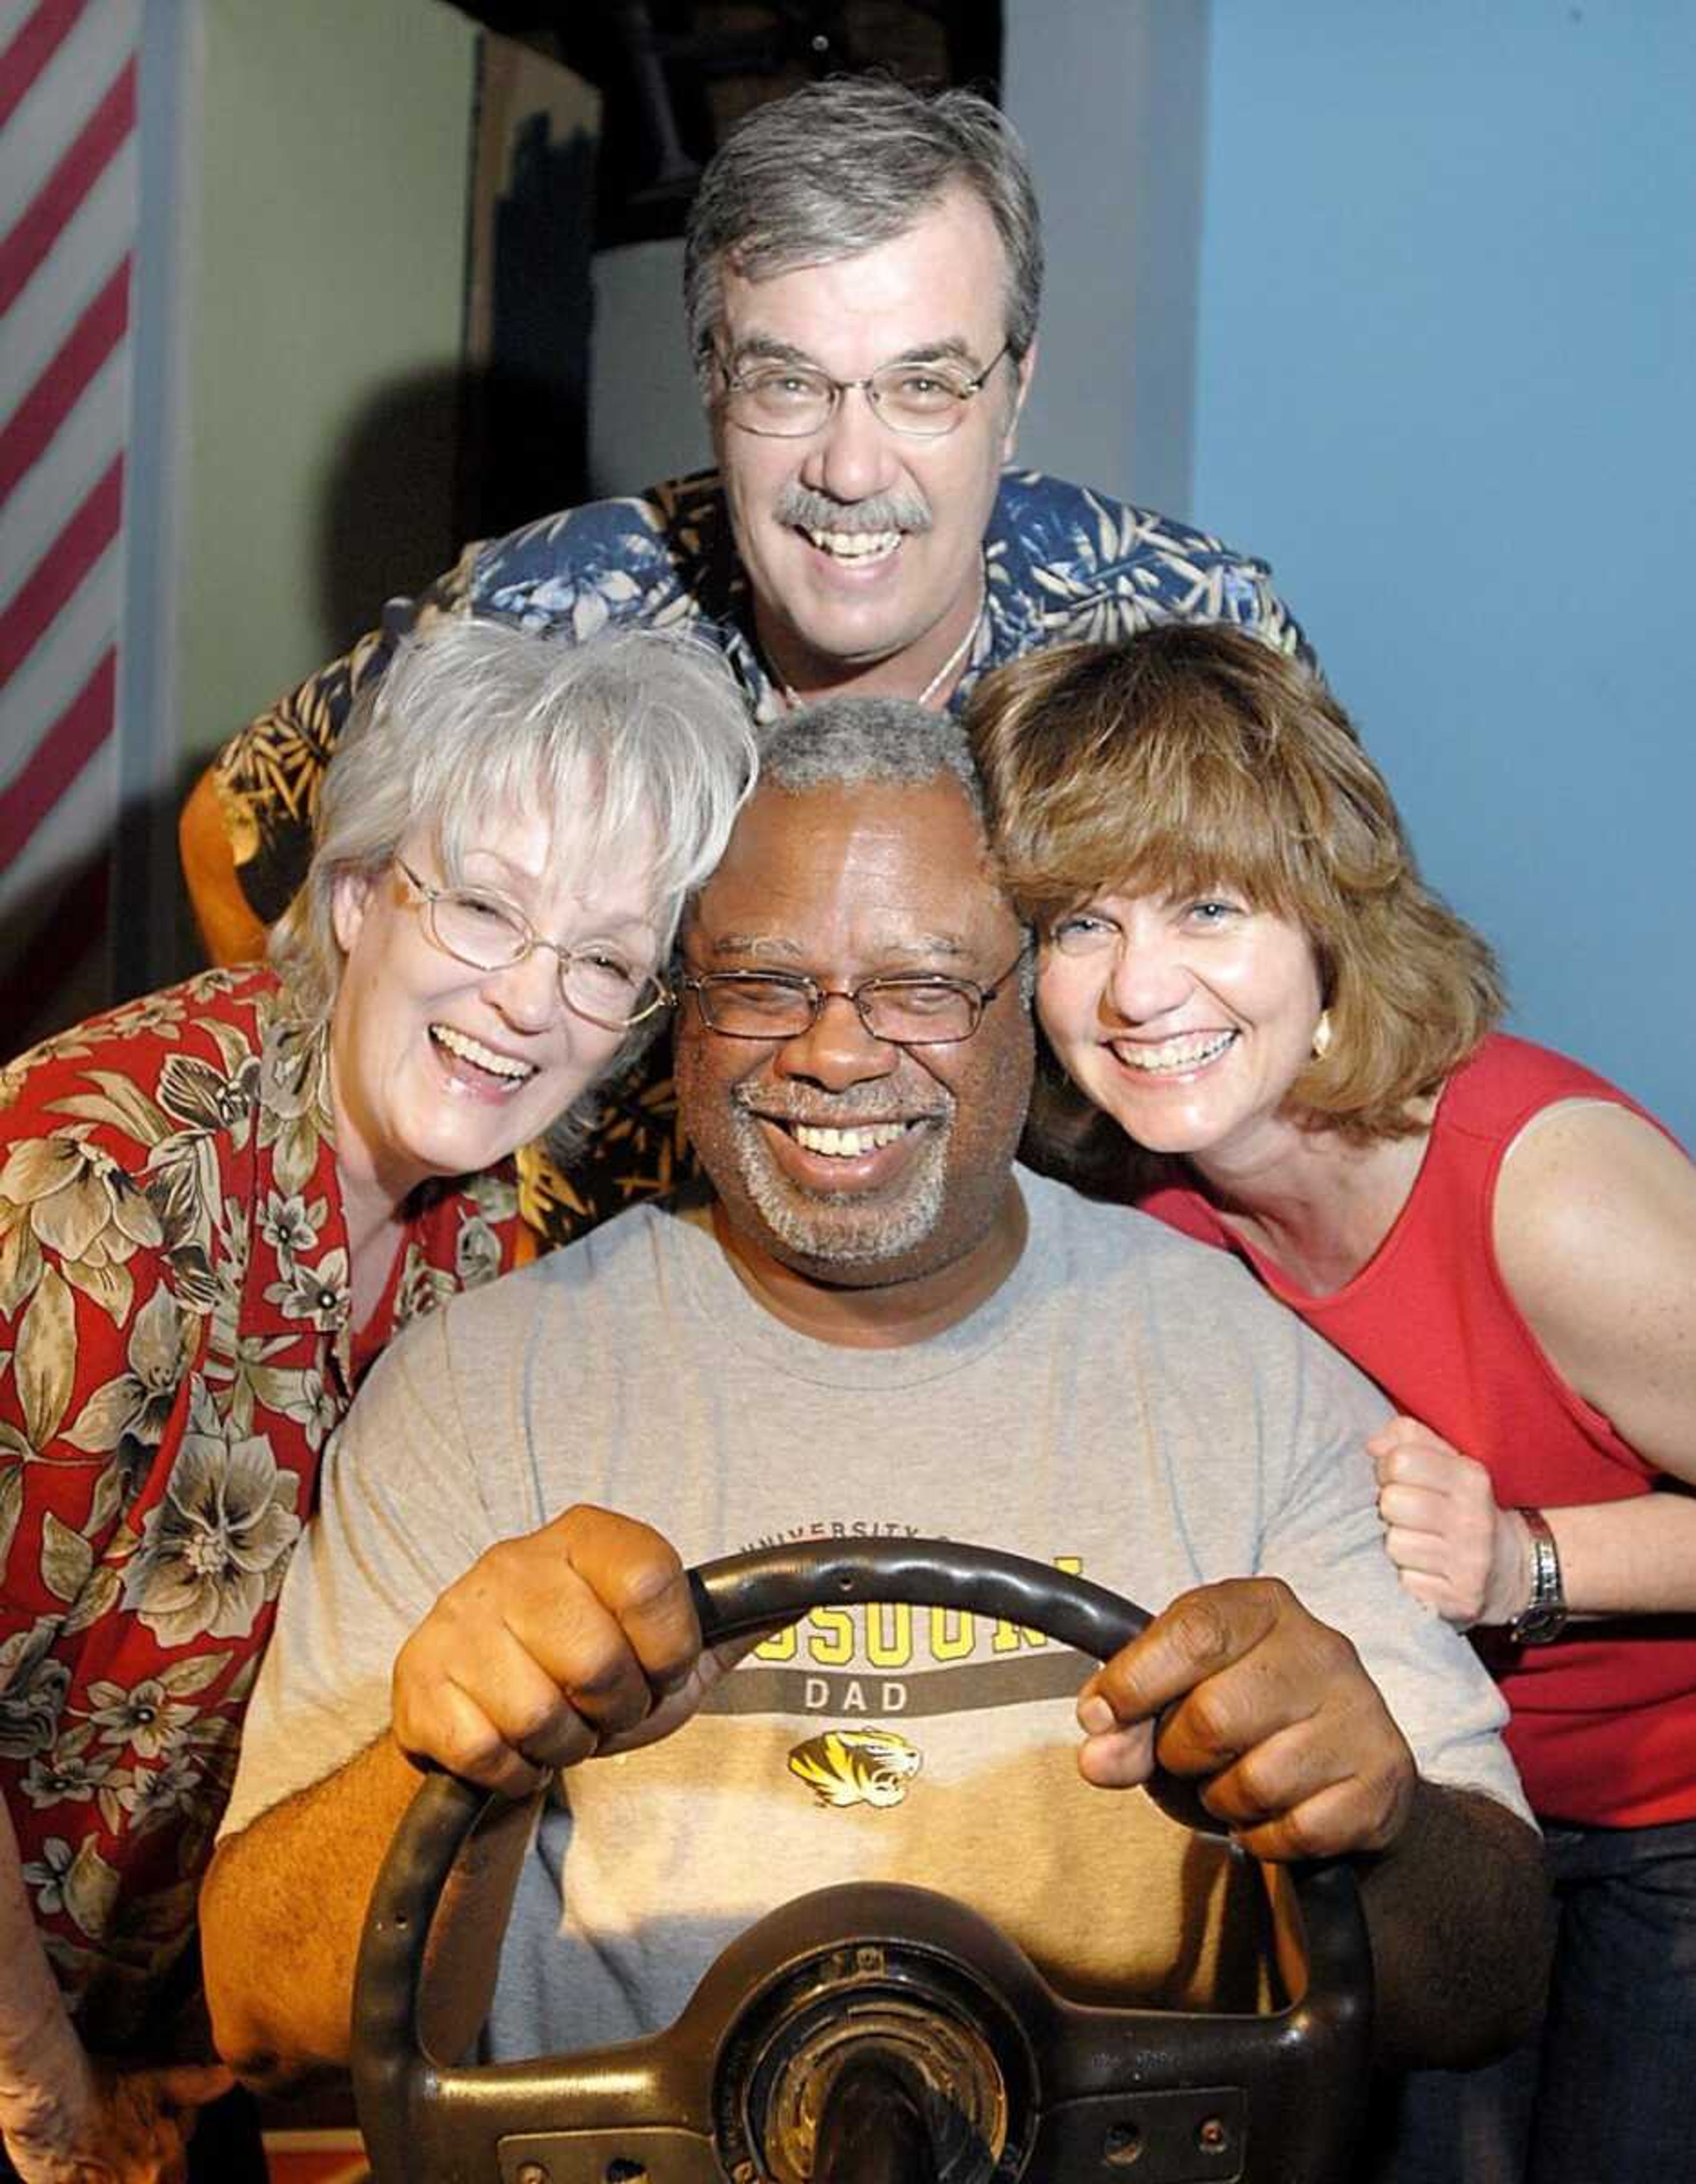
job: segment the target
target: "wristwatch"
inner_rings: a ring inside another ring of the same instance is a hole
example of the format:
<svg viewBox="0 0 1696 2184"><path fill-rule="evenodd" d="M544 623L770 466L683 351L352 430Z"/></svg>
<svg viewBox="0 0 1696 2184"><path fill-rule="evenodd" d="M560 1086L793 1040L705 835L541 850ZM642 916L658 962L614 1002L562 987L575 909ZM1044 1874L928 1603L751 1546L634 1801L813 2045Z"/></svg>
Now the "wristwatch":
<svg viewBox="0 0 1696 2184"><path fill-rule="evenodd" d="M1560 1636L1568 1619L1558 1549L1553 1531L1542 1512L1535 1507L1520 1507L1515 1512L1526 1526L1532 1546L1532 1594L1526 1607L1510 1622L1507 1635L1516 1645L1542 1645Z"/></svg>

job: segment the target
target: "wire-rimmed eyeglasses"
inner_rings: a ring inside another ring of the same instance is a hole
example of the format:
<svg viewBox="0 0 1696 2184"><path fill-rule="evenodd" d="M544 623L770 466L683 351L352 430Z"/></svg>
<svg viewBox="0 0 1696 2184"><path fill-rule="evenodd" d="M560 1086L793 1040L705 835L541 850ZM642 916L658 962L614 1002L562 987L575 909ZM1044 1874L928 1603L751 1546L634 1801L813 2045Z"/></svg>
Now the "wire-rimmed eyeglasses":
<svg viewBox="0 0 1696 2184"><path fill-rule="evenodd" d="M863 378L841 382L813 365L785 359L755 358L735 372L715 350L715 359L725 384L724 410L730 422L749 432L768 437L800 437L819 432L831 421L843 395L855 388L864 392L875 415L891 430L907 437L935 438L954 432L1010 347L1006 343L980 370L947 358L896 359Z"/></svg>
<svg viewBox="0 0 1696 2184"><path fill-rule="evenodd" d="M1026 958L1027 944L1022 944L1018 956L990 983L937 975L892 974L865 979L848 988L829 987L805 974L737 970L681 977L678 991L692 993L705 1026L721 1035L736 1039L781 1040L802 1036L814 1027L830 998L845 999L853 1005L865 1029L875 1039L902 1046L948 1045L970 1038L979 1027L986 1010L1018 972Z"/></svg>
<svg viewBox="0 0 1696 2184"><path fill-rule="evenodd" d="M541 948L559 958L558 980L563 1000L575 1013L607 1029L626 1029L645 1020L674 999L664 978L635 962L613 943L594 940L570 949L540 935L518 905L498 894L476 889L437 889L421 878L398 854L392 861L420 896L426 929L436 946L468 967L491 972L512 967Z"/></svg>

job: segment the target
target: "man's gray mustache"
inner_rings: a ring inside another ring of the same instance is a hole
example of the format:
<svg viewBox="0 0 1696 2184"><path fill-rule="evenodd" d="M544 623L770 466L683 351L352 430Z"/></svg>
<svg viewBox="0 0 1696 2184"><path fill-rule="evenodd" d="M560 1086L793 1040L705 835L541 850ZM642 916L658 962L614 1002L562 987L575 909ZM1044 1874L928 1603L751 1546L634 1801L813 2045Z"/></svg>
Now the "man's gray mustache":
<svg viewBox="0 0 1696 2184"><path fill-rule="evenodd" d="M733 1105L739 1112L753 1117L825 1128L841 1128L947 1121L952 1111L950 1103L922 1111L909 1106L893 1108L873 1094L858 1096L849 1090L822 1102L817 1094L789 1097L776 1094L756 1095L733 1095Z"/></svg>
<svg viewBox="0 0 1696 2184"><path fill-rule="evenodd" d="M788 526L851 534L879 532L893 529L906 532L922 532L931 527L932 517L926 504L911 496L892 493L847 504L792 482L781 494L775 512L777 521Z"/></svg>

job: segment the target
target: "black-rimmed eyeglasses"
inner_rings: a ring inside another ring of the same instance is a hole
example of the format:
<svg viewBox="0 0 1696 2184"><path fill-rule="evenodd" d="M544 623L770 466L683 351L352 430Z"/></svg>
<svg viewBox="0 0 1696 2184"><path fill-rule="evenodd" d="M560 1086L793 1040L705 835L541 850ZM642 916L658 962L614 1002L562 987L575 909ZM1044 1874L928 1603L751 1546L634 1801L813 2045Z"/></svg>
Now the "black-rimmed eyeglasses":
<svg viewBox="0 0 1696 2184"><path fill-rule="evenodd" d="M647 1019L674 998L664 981L607 942L591 941L570 949L540 935L518 905L500 895L473 889L437 889L423 879L398 855L392 861L421 898L425 927L435 945L468 967L491 972L512 967L541 948L559 958L558 980L562 998L573 1012L607 1029L626 1029Z"/></svg>
<svg viewBox="0 0 1696 2184"><path fill-rule="evenodd" d="M848 988L828 987L808 975L740 970L681 977L678 991L692 993L706 1027L727 1038L781 1040L801 1037L815 1026L828 999L839 998L852 1003L865 1029L875 1039L904 1046L940 1045L964 1041L977 1031L986 1010L1019 972L1026 956L1024 944L1012 963L989 984L941 976L897 974L871 978Z"/></svg>
<svg viewBox="0 0 1696 2184"><path fill-rule="evenodd" d="M730 423L757 435L785 437L809 436L828 425L844 393L861 389L879 421L900 435L920 438L941 437L954 432L1010 347L1005 343L987 365L974 370L950 359L893 361L863 378L841 382L810 364L756 358L735 371L715 351L715 359L725 385L724 412Z"/></svg>

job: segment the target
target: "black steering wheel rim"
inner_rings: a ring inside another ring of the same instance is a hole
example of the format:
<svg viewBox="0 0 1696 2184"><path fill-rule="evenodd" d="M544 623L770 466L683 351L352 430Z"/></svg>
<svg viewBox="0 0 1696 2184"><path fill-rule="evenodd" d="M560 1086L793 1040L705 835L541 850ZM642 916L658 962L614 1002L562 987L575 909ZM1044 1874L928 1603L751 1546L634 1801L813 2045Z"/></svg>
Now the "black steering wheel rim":
<svg viewBox="0 0 1696 2184"><path fill-rule="evenodd" d="M1148 1625L1150 1614L1113 1592L1078 1576L1013 1553L951 1540L915 1539L901 1540L806 1542L762 1548L698 1566L687 1576L705 1642L709 1646L792 1619L819 1606L879 1602L954 1607L981 1616L1018 1622L1104 1661Z"/></svg>
<svg viewBox="0 0 1696 2184"><path fill-rule="evenodd" d="M444 1774L425 1778L392 1841L372 1897L356 1975L353 2074L359 2114L377 2184L506 2172L463 2166L463 2147L481 2135L492 2148L505 2129L503 2111L520 2108L532 2127L551 2072L609 2059L608 2086L630 2081L629 2057L664 2040L503 2066L448 2069L424 2053L418 2030L430 1919L454 1863L492 1795ZM699 1565L687 1574L707 1646L790 1622L816 1606L876 1602L950 1607L1022 1624L1103 1661L1148 1627L1148 1612L1093 1582L1022 1557L948 1540L808 1542L765 1548ZM1259 2030L1237 2040L1239 2054L1264 2054L1281 2084L1301 2040L1322 2040L1351 2057L1354 2078L1363 2084L1370 2032L1370 1961L1352 1869L1335 1865L1293 1869L1308 1945L1309 1992L1298 2007L1272 2017L1237 2021ZM1167 1780L1161 1803L1211 1827L1188 1787ZM1176 2013L1120 2013L1188 2027L1221 2021ZM1074 2012L1077 2019L1104 2021L1113 2013ZM1339 2115L1352 2114L1351 2094L1339 2102ZM637 2126L628 2101L619 2122Z"/></svg>

